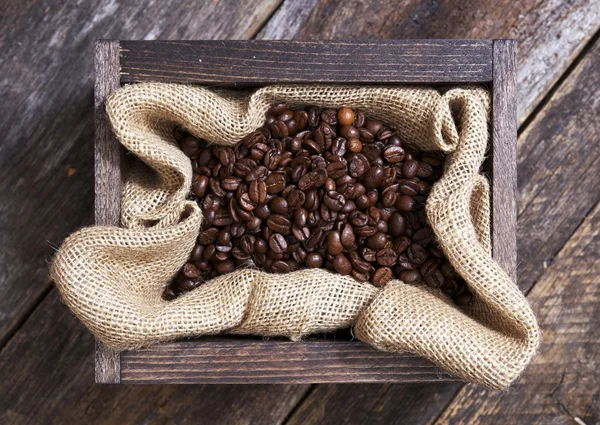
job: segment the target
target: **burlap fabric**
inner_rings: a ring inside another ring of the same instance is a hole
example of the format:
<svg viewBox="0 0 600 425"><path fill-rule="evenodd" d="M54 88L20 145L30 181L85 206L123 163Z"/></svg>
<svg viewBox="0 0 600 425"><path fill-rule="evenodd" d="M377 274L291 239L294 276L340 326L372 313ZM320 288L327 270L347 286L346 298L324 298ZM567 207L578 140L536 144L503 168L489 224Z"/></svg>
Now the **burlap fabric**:
<svg viewBox="0 0 600 425"><path fill-rule="evenodd" d="M110 98L107 108L117 138L130 152L143 161L132 168L123 190L122 227L91 227L80 230L68 238L57 253L50 272L67 305L99 339L114 349L134 348L186 336L225 333L286 336L295 340L311 333L329 331L352 325L355 336L379 349L389 351L409 351L424 356L456 376L494 388L505 388L520 374L535 353L539 342L539 332L535 317L522 293L491 257L489 226L489 192L487 180L479 174L488 139L489 96L482 88L453 89L442 94L433 89L401 87L391 88L312 85L272 86L245 94L172 84L140 84L123 87ZM273 275L253 270L240 270L213 280L169 303L160 299L163 287L189 257L203 217L196 203L186 200L193 179L190 161L177 147L171 129L178 123L197 136L221 145L231 145L263 124L266 111L274 101L358 108L394 127L402 140L424 150L441 150L449 154L443 177L435 184L427 202L427 214L444 253L471 288L475 298L468 307L460 309L438 291L394 280L382 289L322 270L304 270L285 275Z"/></svg>

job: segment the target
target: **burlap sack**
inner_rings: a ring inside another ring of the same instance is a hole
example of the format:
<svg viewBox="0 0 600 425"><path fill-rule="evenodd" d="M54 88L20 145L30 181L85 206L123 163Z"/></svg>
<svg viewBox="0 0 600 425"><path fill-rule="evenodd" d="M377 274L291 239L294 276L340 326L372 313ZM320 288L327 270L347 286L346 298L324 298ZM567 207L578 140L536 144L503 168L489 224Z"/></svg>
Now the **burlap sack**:
<svg viewBox="0 0 600 425"><path fill-rule="evenodd" d="M67 305L99 339L114 349L134 348L186 336L225 333L286 336L295 340L311 333L329 331L352 325L355 336L379 349L389 351L409 351L425 357L458 377L495 388L505 388L521 373L538 348L539 332L535 317L517 286L491 258L489 227L489 191L486 179L479 174L488 138L489 96L483 89L452 89L442 95L434 89L409 87L273 86L244 94L171 84L140 84L123 87L110 98L107 108L116 136L129 151L143 161L131 170L123 190L122 227L91 227L80 230L68 238L57 253L50 272ZM231 145L263 124L265 113L274 101L358 108L394 127L403 140L425 150L441 150L449 153L443 177L435 184L427 203L427 214L442 249L474 293L474 301L461 310L438 291L394 280L382 289L322 270L299 271L286 275L275 275L244 269L216 279L168 303L160 299L163 288L190 255L202 218L197 204L186 200L192 181L192 165L173 140L172 127L178 123L197 136L218 144Z"/></svg>

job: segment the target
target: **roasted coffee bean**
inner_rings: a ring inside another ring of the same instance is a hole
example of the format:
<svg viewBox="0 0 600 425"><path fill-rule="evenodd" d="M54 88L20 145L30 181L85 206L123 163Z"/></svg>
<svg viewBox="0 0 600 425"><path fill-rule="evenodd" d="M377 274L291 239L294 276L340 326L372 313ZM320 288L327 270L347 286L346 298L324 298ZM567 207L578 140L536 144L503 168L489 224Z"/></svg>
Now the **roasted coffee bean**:
<svg viewBox="0 0 600 425"><path fill-rule="evenodd" d="M267 177L265 182L268 194L276 194L282 192L285 187L286 187L286 183L285 174L281 172L274 172Z"/></svg>
<svg viewBox="0 0 600 425"><path fill-rule="evenodd" d="M404 177L408 178L412 178L416 176L418 172L419 166L419 162L413 159L405 161L405 162L402 168L402 173Z"/></svg>
<svg viewBox="0 0 600 425"><path fill-rule="evenodd" d="M373 166L365 173L364 180L364 185L366 189L374 189L382 184L383 176L383 169L379 166Z"/></svg>
<svg viewBox="0 0 600 425"><path fill-rule="evenodd" d="M279 254L280 254L286 251L288 246L285 238L282 234L278 233L274 233L269 239L268 244L269 242L269 247L275 252Z"/></svg>
<svg viewBox="0 0 600 425"><path fill-rule="evenodd" d="M382 201L383 205L387 207L391 207L394 206L397 200L398 194L397 195L398 188L398 184L387 187L383 192L382 195Z"/></svg>
<svg viewBox="0 0 600 425"><path fill-rule="evenodd" d="M405 218L401 213L394 212L391 216L388 222L389 227L389 231L392 236L397 237L403 235L406 230L407 223Z"/></svg>
<svg viewBox="0 0 600 425"><path fill-rule="evenodd" d="M435 261L430 259L423 263L419 269L421 275L426 284L431 287L436 288L440 288L444 283L444 277L439 269L438 265Z"/></svg>
<svg viewBox="0 0 600 425"><path fill-rule="evenodd" d="M227 274L233 272L235 269L235 265L234 261L229 259L230 260L221 261L216 263L215 266L216 271L220 274Z"/></svg>
<svg viewBox="0 0 600 425"><path fill-rule="evenodd" d="M284 215L289 213L289 208L287 200L282 197L274 197L269 204L270 208L274 213L280 214Z"/></svg>
<svg viewBox="0 0 600 425"><path fill-rule="evenodd" d="M397 198L396 205L396 206L400 211L405 212L409 212L414 210L416 205L415 199L414 198L407 195L401 195Z"/></svg>
<svg viewBox="0 0 600 425"><path fill-rule="evenodd" d="M344 106L337 111L337 120L340 126L349 126L354 124L355 118L355 114L353 110Z"/></svg>
<svg viewBox="0 0 600 425"><path fill-rule="evenodd" d="M234 174L239 177L243 178L254 169L259 165L254 159L250 158L241 158L234 164L233 169Z"/></svg>
<svg viewBox="0 0 600 425"><path fill-rule="evenodd" d="M352 269L352 270L351 274L354 279L360 282L365 282L369 281L370 275L366 273L362 273L355 269Z"/></svg>
<svg viewBox="0 0 600 425"><path fill-rule="evenodd" d="M349 169L349 175L354 178L358 178L362 176L366 173L370 166L367 157L361 154L355 154L349 162L348 171Z"/></svg>
<svg viewBox="0 0 600 425"><path fill-rule="evenodd" d="M238 202L239 206L246 211L253 211L256 207L256 203L251 200L249 195L248 193L244 193L239 197Z"/></svg>
<svg viewBox="0 0 600 425"><path fill-rule="evenodd" d="M425 248L417 243L411 243L408 249L408 257L411 262L415 264L419 265L423 263L428 259L429 255Z"/></svg>
<svg viewBox="0 0 600 425"><path fill-rule="evenodd" d="M323 196L323 202L330 210L334 211L338 211L342 209L346 201L343 195L333 190L326 192Z"/></svg>
<svg viewBox="0 0 600 425"><path fill-rule="evenodd" d="M193 192L195 196L199 199L204 198L207 192L209 185L209 178L204 175L195 175L193 187Z"/></svg>
<svg viewBox="0 0 600 425"><path fill-rule="evenodd" d="M338 122L338 111L335 109L327 108L329 109L324 109L321 113L321 119L325 122L331 126L335 126Z"/></svg>
<svg viewBox="0 0 600 425"><path fill-rule="evenodd" d="M260 165L248 172L245 178L246 182L250 183L251 182L258 180L262 180L267 176L268 172L267 168L264 166Z"/></svg>
<svg viewBox="0 0 600 425"><path fill-rule="evenodd" d="M326 235L322 228L317 228L312 231L310 236L305 243L307 249L311 250L311 251L321 244Z"/></svg>
<svg viewBox="0 0 600 425"><path fill-rule="evenodd" d="M348 224L343 226L341 231L340 240L344 248L350 251L354 251L357 247L356 240L352 227Z"/></svg>
<svg viewBox="0 0 600 425"><path fill-rule="evenodd" d="M323 264L323 259L321 255L317 253L307 253L305 259L304 264L309 268L321 268Z"/></svg>
<svg viewBox="0 0 600 425"><path fill-rule="evenodd" d="M349 258L352 265L354 269L358 270L360 273L364 273L369 274L374 270L373 266L368 262L363 259L354 251L350 251Z"/></svg>
<svg viewBox="0 0 600 425"><path fill-rule="evenodd" d="M352 270L352 266L350 262L346 256L342 254L338 254L333 260L332 263L334 268L339 274L344 275L348 275L350 274Z"/></svg>
<svg viewBox="0 0 600 425"><path fill-rule="evenodd" d="M459 295L453 298L454 301L457 305L462 306L466 305L470 303L473 297L472 293L470 291L466 290Z"/></svg>
<svg viewBox="0 0 600 425"><path fill-rule="evenodd" d="M387 162L395 164L395 163L399 163L404 160L405 154L404 149L400 146L392 146L394 145L386 147L383 151L383 156Z"/></svg>
<svg viewBox="0 0 600 425"><path fill-rule="evenodd" d="M412 180L405 180L400 183L399 188L402 193L411 197L416 195L420 192L420 188L419 183Z"/></svg>
<svg viewBox="0 0 600 425"><path fill-rule="evenodd" d="M200 140L189 134L187 134L180 143L180 147L186 156L193 158L197 156L200 152L203 146Z"/></svg>
<svg viewBox="0 0 600 425"><path fill-rule="evenodd" d="M339 138L335 138L332 142L331 153L338 156L343 157L346 153L347 145L347 141L346 139L342 137L337 137Z"/></svg>
<svg viewBox="0 0 600 425"><path fill-rule="evenodd" d="M267 218L266 223L268 228L275 232L279 233L285 236L291 234L291 223L289 219L282 215L278 214L273 214Z"/></svg>
<svg viewBox="0 0 600 425"><path fill-rule="evenodd" d="M395 265L397 260L397 253L393 249L389 248L385 248L378 251L376 255L377 261L380 265L389 267Z"/></svg>
<svg viewBox="0 0 600 425"><path fill-rule="evenodd" d="M398 278L406 283L414 283L421 280L422 279L420 274L419 271L415 270L404 270L399 274Z"/></svg>
<svg viewBox="0 0 600 425"><path fill-rule="evenodd" d="M380 287L384 286L391 280L393 275L392 270L388 267L381 267L375 271L374 276L373 274L372 282L375 286Z"/></svg>
<svg viewBox="0 0 600 425"><path fill-rule="evenodd" d="M298 189L293 189L287 196L287 200L288 206L290 209L295 210L298 208L302 207L305 201L306 197L304 192Z"/></svg>
<svg viewBox="0 0 600 425"><path fill-rule="evenodd" d="M260 204L265 203L267 195L267 184L263 181L254 181L249 184L248 194L251 201L255 203Z"/></svg>
<svg viewBox="0 0 600 425"><path fill-rule="evenodd" d="M292 226L292 235L300 242L305 242L310 236L310 230L306 227L300 227L295 224L293 225Z"/></svg>
<svg viewBox="0 0 600 425"><path fill-rule="evenodd" d="M417 176L421 178L429 178L433 173L433 169L431 165L425 162L419 162L419 163L417 171Z"/></svg>
<svg viewBox="0 0 600 425"><path fill-rule="evenodd" d="M331 163L327 165L326 170L329 177L333 179L336 179L346 174L348 168L347 166L344 162L340 161L336 161Z"/></svg>
<svg viewBox="0 0 600 425"><path fill-rule="evenodd" d="M327 177L327 172L324 170L319 170L317 171L312 171L302 176L298 182L298 186L302 191L307 191L323 186Z"/></svg>
<svg viewBox="0 0 600 425"><path fill-rule="evenodd" d="M198 243L205 245L213 244L216 240L219 233L219 230L216 228L210 228L198 234Z"/></svg>

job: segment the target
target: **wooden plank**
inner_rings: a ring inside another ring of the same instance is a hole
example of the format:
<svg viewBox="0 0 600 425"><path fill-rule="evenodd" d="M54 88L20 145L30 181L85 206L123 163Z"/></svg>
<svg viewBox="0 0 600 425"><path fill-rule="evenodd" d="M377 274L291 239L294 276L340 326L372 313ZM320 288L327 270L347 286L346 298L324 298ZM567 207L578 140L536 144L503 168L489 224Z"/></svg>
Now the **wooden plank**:
<svg viewBox="0 0 600 425"><path fill-rule="evenodd" d="M600 96L600 75L597 71L600 66L600 42L596 42L588 53L554 94L544 109L521 135L518 148L519 226L518 235L519 253L519 284L522 290L528 291L551 263L558 252L580 224L586 215L600 199L600 128L598 124L600 105L597 100Z"/></svg>
<svg viewBox="0 0 600 425"><path fill-rule="evenodd" d="M491 42L472 40L396 40L377 42L342 42L222 41L217 44L209 41L180 42L172 41L147 42L141 41L122 41L121 68L121 79L123 83L148 81L228 85L258 85L280 82L410 83L421 82L486 82L491 80Z"/></svg>
<svg viewBox="0 0 600 425"><path fill-rule="evenodd" d="M518 89L517 98L519 126L523 123L600 27L600 9L596 0L575 0L567 2L560 0L539 1L535 0L522 0L517 8L508 3L489 0L467 0L460 2L460 7L454 2L437 2L412 0L405 2L368 2L357 0L320 0L316 5L311 2L287 0L280 9L290 20L299 15L307 16L298 31L296 25L277 30L267 25L264 30L270 29L268 35L273 37L303 40L320 39L404 39L425 38L518 39Z"/></svg>
<svg viewBox="0 0 600 425"><path fill-rule="evenodd" d="M517 182L516 155L517 136L516 85L516 61L515 42L511 40L494 40L493 47L492 119L493 125L493 130L490 156L491 164L492 218L492 243L493 257L515 282L517 279L517 218L516 195Z"/></svg>
<svg viewBox="0 0 600 425"><path fill-rule="evenodd" d="M310 15L315 7L319 2L319 0L284 0L283 3L256 36L255 39L260 40L288 40L293 38L301 29L310 17Z"/></svg>
<svg viewBox="0 0 600 425"><path fill-rule="evenodd" d="M121 357L121 379L123 383L185 383L189 384L206 383L244 384L253 383L294 383L399 382L439 382L451 379L447 374L426 360L407 353L395 354L378 351L365 344L355 341L309 340L300 342L284 341L244 340L227 338L170 343L139 350L122 352Z"/></svg>
<svg viewBox="0 0 600 425"><path fill-rule="evenodd" d="M360 385L356 384L340 385L325 384L317 386L296 410L286 425L386 424L404 424L417 425L431 423L436 417L439 411L438 405L449 399L454 395L461 384L456 382L449 383L403 384L382 384Z"/></svg>
<svg viewBox="0 0 600 425"><path fill-rule="evenodd" d="M45 424L190 424L198 423L215 424L280 424L309 387L305 385L201 385L187 386L165 385L94 385L93 358L90 354L94 345L91 335L63 304L56 290L52 291L0 354L0 423L4 425Z"/></svg>
<svg viewBox="0 0 600 425"><path fill-rule="evenodd" d="M123 181L124 150L112 132L110 122L106 110L106 99L120 87L119 76L119 41L100 40L96 43L95 50L94 120L95 135L94 140L95 164L95 224L99 225L116 226L120 225L121 196ZM120 383L120 356L97 340L95 354L95 382L100 383Z"/></svg>
<svg viewBox="0 0 600 425"><path fill-rule="evenodd" d="M597 364L600 351L600 320L597 313L600 302L600 262L597 257L600 250L600 205L598 203L557 256L556 260L545 272L528 297L536 313L544 336L539 354L519 381L510 392L495 392L467 385L437 422L441 424L462 423L509 424L516 423L541 424L558 423L600 424L600 369Z"/></svg>
<svg viewBox="0 0 600 425"><path fill-rule="evenodd" d="M0 228L0 346L4 345L49 291L48 264L56 248L68 234L83 226L93 224L94 213L93 122L92 94L93 80L93 43L96 38L129 38L138 39L169 38L174 39L251 38L280 4L280 0L237 0L234 8L230 2L190 2L149 0L142 2L86 1L74 7L70 3L35 0L4 0L1 5L0 27L5 29L0 40L0 49L3 59L0 63L0 75L12 77L0 83L0 130L3 139L0 148L0 220L11 225Z"/></svg>

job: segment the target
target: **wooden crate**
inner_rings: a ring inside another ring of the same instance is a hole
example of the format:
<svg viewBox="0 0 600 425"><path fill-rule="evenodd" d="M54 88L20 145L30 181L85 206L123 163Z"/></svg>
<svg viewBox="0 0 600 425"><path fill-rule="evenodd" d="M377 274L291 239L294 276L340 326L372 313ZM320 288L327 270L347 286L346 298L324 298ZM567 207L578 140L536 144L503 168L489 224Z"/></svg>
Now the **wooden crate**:
<svg viewBox="0 0 600 425"><path fill-rule="evenodd" d="M493 104L491 144L486 168L492 180L492 223L493 257L516 280L516 152L517 130L515 80L515 44L513 40L416 40L357 42L237 41L127 41L103 40L97 42L95 56L95 184L96 188L95 217L98 225L119 225L120 199L123 177L123 149L113 135L105 110L105 99L122 84L152 81L203 84L212 86L249 87L273 83L427 84L483 83L492 89ZM98 342L96 348L96 383L278 383L419 382L449 380L453 379L430 362L411 354L395 354L380 352L359 341L337 341L330 339L314 339L297 342L222 336L169 343L145 349L114 353Z"/></svg>

